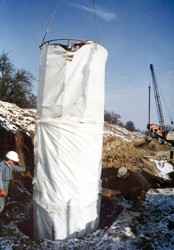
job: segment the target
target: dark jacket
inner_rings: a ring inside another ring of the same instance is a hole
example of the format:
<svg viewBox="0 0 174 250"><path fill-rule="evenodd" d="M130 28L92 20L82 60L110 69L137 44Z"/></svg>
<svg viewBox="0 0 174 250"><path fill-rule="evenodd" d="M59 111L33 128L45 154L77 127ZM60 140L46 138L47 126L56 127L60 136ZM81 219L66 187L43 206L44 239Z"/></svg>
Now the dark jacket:
<svg viewBox="0 0 174 250"><path fill-rule="evenodd" d="M138 198L144 190L146 193L149 187L149 184L147 180L140 174L129 170L128 173L128 175L126 179L122 179L122 185L120 186L120 190L122 194L125 198L133 201L134 200L138 199Z"/></svg>
<svg viewBox="0 0 174 250"><path fill-rule="evenodd" d="M148 189L148 187L149 185L147 180L140 174L136 172L134 172L130 170L128 170L128 177L126 179L122 179L122 182L125 184L120 188L122 188L121 192L124 193L128 191L130 189L137 187L142 188L144 190Z"/></svg>
<svg viewBox="0 0 174 250"><path fill-rule="evenodd" d="M113 176L106 178L103 179L103 187L119 191L123 197L129 200L136 201L141 195L144 190L146 193L149 188L149 184L147 180L140 174L136 172L129 170L128 169L128 173L127 178L122 178L114 176Z"/></svg>

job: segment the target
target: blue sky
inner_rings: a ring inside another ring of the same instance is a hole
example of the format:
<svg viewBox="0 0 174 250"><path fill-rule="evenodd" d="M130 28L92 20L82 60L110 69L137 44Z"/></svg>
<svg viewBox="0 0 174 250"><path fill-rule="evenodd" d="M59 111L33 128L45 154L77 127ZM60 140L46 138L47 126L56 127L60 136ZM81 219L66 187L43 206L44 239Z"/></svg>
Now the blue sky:
<svg viewBox="0 0 174 250"><path fill-rule="evenodd" d="M148 87L151 82L150 64L154 65L157 80L160 93L165 122L166 124L170 124L170 118L174 120L174 22L174 0L95 0L99 38L100 44L106 48L109 54L106 66L105 110L113 111L121 116L121 121L125 123L130 120L134 122L136 129L145 130L148 119ZM39 69L40 53L39 46L48 27L50 28L45 40L57 38L74 38L97 41L97 35L93 5L93 0L0 0L0 54L3 50L8 53L16 68L23 68L29 71L38 79ZM151 122L158 123L157 113L152 90L151 111ZM37 95L37 80L33 84L33 92ZM52 23L50 21L56 6L57 10Z"/></svg>

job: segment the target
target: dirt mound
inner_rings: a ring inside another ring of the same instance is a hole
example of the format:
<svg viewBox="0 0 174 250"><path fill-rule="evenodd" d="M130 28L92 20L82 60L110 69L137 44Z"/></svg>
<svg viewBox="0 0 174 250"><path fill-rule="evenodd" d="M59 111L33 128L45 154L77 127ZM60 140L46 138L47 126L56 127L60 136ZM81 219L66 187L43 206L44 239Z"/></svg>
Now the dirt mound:
<svg viewBox="0 0 174 250"><path fill-rule="evenodd" d="M103 139L103 168L113 168L111 167L117 168L121 166L125 166L130 169L135 170L139 170L142 166L150 164L150 168L153 164L149 163L143 159L147 159L147 157L156 157L158 154L158 158L169 158L170 148L168 145L164 145L160 144L157 140L145 137L145 136L139 133L126 131L125 129L121 129L120 127L107 124L105 124L105 131L112 131L112 133L105 132L105 135Z"/></svg>
<svg viewBox="0 0 174 250"><path fill-rule="evenodd" d="M9 103L0 101L0 158L4 157L8 151L13 150L17 151L19 155L20 163L21 165L25 165L29 167L33 168L34 162L34 148L33 144L34 140L35 118L35 115L36 111L32 109L22 109L18 107L14 104Z"/></svg>
<svg viewBox="0 0 174 250"><path fill-rule="evenodd" d="M141 161L142 157L147 154L147 150L138 148L132 143L125 141L120 138L114 138L110 137L112 138L104 138L103 149L103 168L106 168L113 167L117 168L121 166L125 166L129 168L132 167L137 164L138 161Z"/></svg>
<svg viewBox="0 0 174 250"><path fill-rule="evenodd" d="M163 179L158 177L158 170L154 161L154 159L159 160L165 159L173 165L174 165L173 159L170 159L170 152L171 148L167 145L160 144L157 140L145 137L141 134L137 133L133 133L123 130L122 134L120 128L108 124L104 126L106 130L107 130L103 139L103 156L102 158L103 162L102 177L103 185L103 189L102 194L107 197L114 196L118 196L119 194L118 190L115 190L111 188L107 188L104 184L105 178L117 176L117 171L119 167L124 166L131 170L143 173L148 180L154 187L158 185L165 186L171 185L171 183L163 182ZM113 131L109 133L108 131Z"/></svg>
<svg viewBox="0 0 174 250"><path fill-rule="evenodd" d="M104 138L103 147L103 168L111 168L113 167L118 168L121 166L125 166L130 169L136 169L140 167L144 162L144 158L148 156L155 156L155 155L159 150L163 150L164 154L170 150L166 147L160 145L159 146L157 142L153 141L148 142L144 141L141 142L133 141L131 143L124 140L120 138L106 137Z"/></svg>

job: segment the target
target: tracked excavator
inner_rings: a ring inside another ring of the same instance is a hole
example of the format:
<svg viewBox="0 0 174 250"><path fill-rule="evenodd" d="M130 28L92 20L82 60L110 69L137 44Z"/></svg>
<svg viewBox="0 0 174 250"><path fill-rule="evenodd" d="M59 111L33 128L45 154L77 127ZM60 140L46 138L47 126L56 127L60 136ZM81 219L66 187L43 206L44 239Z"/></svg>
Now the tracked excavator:
<svg viewBox="0 0 174 250"><path fill-rule="evenodd" d="M153 64L150 64L150 68L152 77L153 88L157 111L159 122L159 124L150 123L150 85L149 88L149 121L147 125L147 129L149 130L149 133L152 138L156 138L159 142L163 143L167 142L168 143L172 146L174 146L174 130L170 130L166 129L165 122L164 124L164 119L161 102L159 93L157 81L155 75ZM171 124L173 124L173 122L171 119Z"/></svg>

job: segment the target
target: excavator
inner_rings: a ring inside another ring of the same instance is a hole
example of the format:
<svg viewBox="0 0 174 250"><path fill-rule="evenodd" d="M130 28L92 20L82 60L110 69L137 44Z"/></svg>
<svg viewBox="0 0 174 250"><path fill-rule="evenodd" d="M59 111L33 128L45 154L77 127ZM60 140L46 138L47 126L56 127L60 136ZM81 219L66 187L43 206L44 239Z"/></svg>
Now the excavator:
<svg viewBox="0 0 174 250"><path fill-rule="evenodd" d="M147 125L147 128L151 137L156 139L161 143L168 143L172 146L174 146L174 130L170 130L166 129L165 122L164 124L164 119L161 102L159 93L157 81L155 75L153 64L150 64L150 68L152 77L153 88L157 111L159 122L159 124L150 123L150 85L149 88L149 121ZM173 122L171 119L171 124L173 124Z"/></svg>

